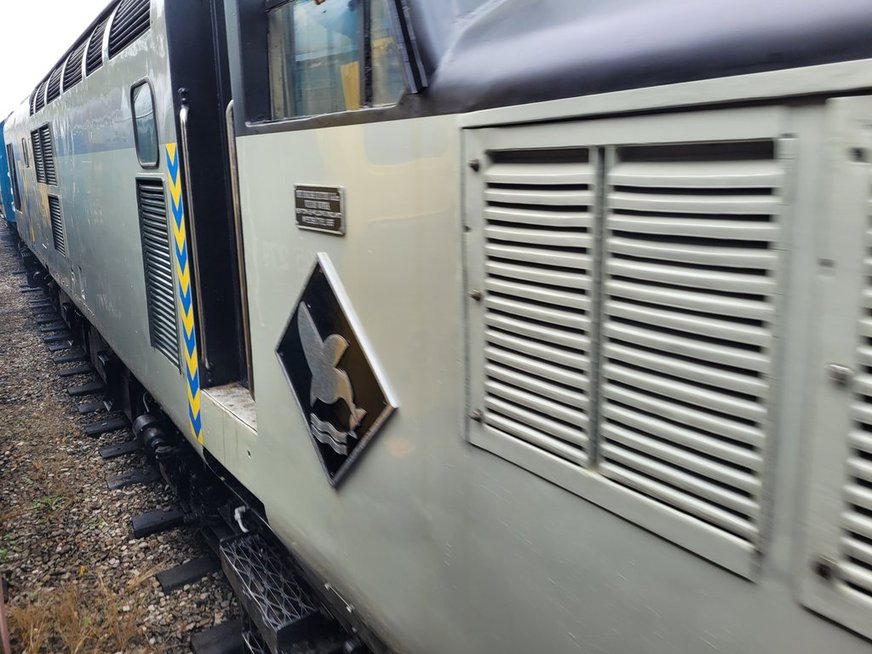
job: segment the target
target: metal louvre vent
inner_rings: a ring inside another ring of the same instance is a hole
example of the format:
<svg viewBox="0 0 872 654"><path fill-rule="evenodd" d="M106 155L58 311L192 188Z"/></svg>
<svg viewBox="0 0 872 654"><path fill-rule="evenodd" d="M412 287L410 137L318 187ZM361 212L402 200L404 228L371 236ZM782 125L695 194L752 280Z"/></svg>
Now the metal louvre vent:
<svg viewBox="0 0 872 654"><path fill-rule="evenodd" d="M753 544L759 532L763 451L767 427L776 289L779 195L783 175L771 141L651 146L619 148L607 181L603 307L600 472L609 479Z"/></svg>
<svg viewBox="0 0 872 654"><path fill-rule="evenodd" d="M485 428L521 441L575 464L586 465L589 456L588 433L591 260L594 175L588 149L491 151L491 164L485 173L484 242L485 287L484 314L485 344Z"/></svg>
<svg viewBox="0 0 872 654"><path fill-rule="evenodd" d="M47 103L51 103L60 96L60 87L62 71L62 67L59 66L53 70L48 79L47 86Z"/></svg>
<svg viewBox="0 0 872 654"><path fill-rule="evenodd" d="M170 236L168 224L165 193L163 181L154 179L137 179L137 190L149 326L151 345L163 353L170 361L179 366L179 357L178 330L170 245Z"/></svg>
<svg viewBox="0 0 872 654"><path fill-rule="evenodd" d="M38 129L31 132L31 141L33 152L34 164L37 180L40 183L45 183L45 168L40 131Z"/></svg>
<svg viewBox="0 0 872 654"><path fill-rule="evenodd" d="M150 29L150 0L123 0L117 10L111 26L109 38L109 55L111 59L125 48Z"/></svg>
<svg viewBox="0 0 872 654"><path fill-rule="evenodd" d="M44 182L53 185L58 185L56 168L52 132L48 124L46 124L39 129L41 145L41 152L43 160L44 174Z"/></svg>
<svg viewBox="0 0 872 654"><path fill-rule="evenodd" d="M51 225L54 247L56 251L65 256L67 255L64 228L62 217L60 200L57 196L49 195L48 200Z"/></svg>
<svg viewBox="0 0 872 654"><path fill-rule="evenodd" d="M63 91L65 92L72 88L82 80L82 63L87 45L86 41L78 45L71 53L68 57L64 68L63 79Z"/></svg>
<svg viewBox="0 0 872 654"><path fill-rule="evenodd" d="M102 49L105 30L108 17L96 26L88 42L86 57L86 75L90 75L102 66Z"/></svg>
<svg viewBox="0 0 872 654"><path fill-rule="evenodd" d="M863 272L866 283L861 300L861 316L859 322L860 343L857 352L858 373L854 381L854 398L850 408L853 428L848 437L847 481L843 493L845 504L841 517L842 532L840 545L839 578L844 588L863 597L867 601L872 600L872 193L870 193L866 234L864 268Z"/></svg>
<svg viewBox="0 0 872 654"><path fill-rule="evenodd" d="M47 81L45 80L37 87L35 100L34 103L34 112L40 111L45 105L45 89Z"/></svg>

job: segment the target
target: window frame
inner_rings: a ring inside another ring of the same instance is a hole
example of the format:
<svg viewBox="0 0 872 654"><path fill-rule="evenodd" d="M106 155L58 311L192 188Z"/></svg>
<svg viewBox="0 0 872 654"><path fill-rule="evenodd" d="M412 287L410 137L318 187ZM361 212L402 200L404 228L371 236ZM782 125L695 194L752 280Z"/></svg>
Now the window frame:
<svg viewBox="0 0 872 654"><path fill-rule="evenodd" d="M272 75L269 62L269 53L266 58L267 72L267 84L266 93L270 117L264 120L255 121L254 124L270 125L316 119L326 116L345 116L365 112L389 110L399 105L405 95L418 93L426 84L416 53L409 43L408 27L404 26L396 5L396 0L374 0L384 1L391 20L391 33L396 46L399 67L403 78L403 91L394 103L386 104L373 104L374 96L372 58L372 0L360 0L362 7L358 23L357 36L361 54L360 59L361 64L358 82L360 91L360 107L325 113L303 113L277 117L272 116L272 88L269 80ZM265 32L264 40L269 51L269 16L271 12L289 4L294 4L298 0L263 0ZM298 87L295 79L291 76L291 81L295 105L298 104ZM410 52L416 55L414 59L410 58Z"/></svg>
<svg viewBox="0 0 872 654"><path fill-rule="evenodd" d="M146 77L134 82L130 87L130 91L129 96L135 148L137 160L141 168L148 170L153 170L158 168L160 164L160 143L157 120L154 90L152 85L150 79ZM152 162L143 161L141 154L140 134L137 125L137 116L135 108L135 94L137 90L145 85L148 89L152 110L152 119L154 124L155 142L155 160Z"/></svg>

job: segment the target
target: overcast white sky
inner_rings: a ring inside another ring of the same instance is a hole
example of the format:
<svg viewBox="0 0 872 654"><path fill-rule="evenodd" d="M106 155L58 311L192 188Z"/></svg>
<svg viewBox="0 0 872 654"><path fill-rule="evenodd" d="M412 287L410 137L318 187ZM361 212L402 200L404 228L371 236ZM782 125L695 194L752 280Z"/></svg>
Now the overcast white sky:
<svg viewBox="0 0 872 654"><path fill-rule="evenodd" d="M33 88L99 13L109 4L109 0L0 0L0 121L9 114L22 99L29 95Z"/></svg>

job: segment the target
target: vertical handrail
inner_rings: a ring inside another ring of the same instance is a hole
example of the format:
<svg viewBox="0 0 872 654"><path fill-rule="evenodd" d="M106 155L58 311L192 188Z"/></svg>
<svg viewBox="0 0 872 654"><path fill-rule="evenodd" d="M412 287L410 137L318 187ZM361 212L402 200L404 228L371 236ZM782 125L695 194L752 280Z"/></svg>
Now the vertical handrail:
<svg viewBox="0 0 872 654"><path fill-rule="evenodd" d="M228 104L225 112L231 192L236 244L238 277L240 292L244 346L244 354L249 393L254 397L254 385L249 307L245 261L244 239L241 216L241 203L240 199L234 111L234 103L232 99Z"/></svg>
<svg viewBox="0 0 872 654"><path fill-rule="evenodd" d="M199 266L198 245L196 234L196 224L194 206L192 197L188 135L189 107L187 101L187 94L183 89L179 91L181 105L179 117L181 132L181 146L182 164L184 176L184 193L187 206L187 227L190 237L193 274L193 281L196 298L194 299L201 336L198 345L200 354L207 370L211 369L205 337L205 323L203 317L203 297L200 279L201 270Z"/></svg>

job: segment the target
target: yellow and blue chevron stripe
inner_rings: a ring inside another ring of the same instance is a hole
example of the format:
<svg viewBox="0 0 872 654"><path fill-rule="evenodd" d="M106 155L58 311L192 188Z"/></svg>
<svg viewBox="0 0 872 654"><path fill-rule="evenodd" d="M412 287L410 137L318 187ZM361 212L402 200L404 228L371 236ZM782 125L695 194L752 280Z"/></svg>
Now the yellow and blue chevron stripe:
<svg viewBox="0 0 872 654"><path fill-rule="evenodd" d="M178 306L183 327L183 337L185 352L185 374L187 382L187 395L189 422L192 435L199 443L203 445L202 425L200 413L200 386L197 347L194 318L189 261L186 235L184 202L182 192L179 156L176 143L166 145L166 159L170 177L170 188L173 219L174 248L177 268L178 292L180 301Z"/></svg>

